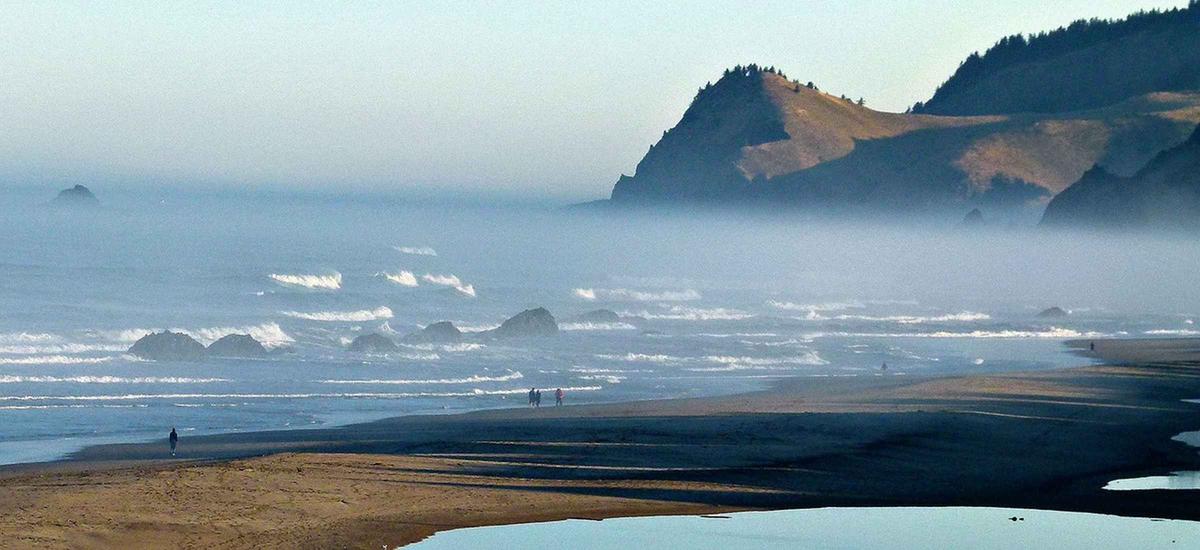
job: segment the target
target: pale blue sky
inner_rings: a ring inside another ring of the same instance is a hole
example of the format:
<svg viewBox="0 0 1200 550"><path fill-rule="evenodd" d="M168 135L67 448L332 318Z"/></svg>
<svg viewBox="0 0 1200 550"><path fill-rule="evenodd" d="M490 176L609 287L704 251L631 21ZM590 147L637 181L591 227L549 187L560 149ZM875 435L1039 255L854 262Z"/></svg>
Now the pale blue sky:
<svg viewBox="0 0 1200 550"><path fill-rule="evenodd" d="M456 192L495 190L569 199L604 197L620 173L631 173L648 146L677 121L697 88L738 62L774 65L831 93L865 97L871 107L895 111L927 98L969 52L984 49L1004 35L1053 28L1083 17L1116 17L1144 8L1184 6L1187 0L890 0L711 2L693 1L609 2L145 3L4 2L0 27L0 186L61 184L280 187L367 190L433 188Z"/></svg>

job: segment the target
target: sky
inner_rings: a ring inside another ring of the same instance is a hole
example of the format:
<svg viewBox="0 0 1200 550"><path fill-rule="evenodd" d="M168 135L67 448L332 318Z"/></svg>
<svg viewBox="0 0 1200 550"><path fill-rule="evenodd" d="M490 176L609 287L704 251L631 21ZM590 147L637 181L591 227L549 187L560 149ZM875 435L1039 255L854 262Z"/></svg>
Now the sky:
<svg viewBox="0 0 1200 550"><path fill-rule="evenodd" d="M1185 6L1187 0L987 0L683 1L630 2L167 2L4 2L0 32L0 187L88 185L99 188L151 186L214 189L296 189L323 192L424 192L471 195L525 195L557 200L606 198L619 174L631 174L648 147L679 119L696 90L734 64L773 65L828 92L865 98L870 108L897 111L928 97L969 52L985 49L1004 35L1050 29L1086 17L1119 17L1136 10Z"/></svg>

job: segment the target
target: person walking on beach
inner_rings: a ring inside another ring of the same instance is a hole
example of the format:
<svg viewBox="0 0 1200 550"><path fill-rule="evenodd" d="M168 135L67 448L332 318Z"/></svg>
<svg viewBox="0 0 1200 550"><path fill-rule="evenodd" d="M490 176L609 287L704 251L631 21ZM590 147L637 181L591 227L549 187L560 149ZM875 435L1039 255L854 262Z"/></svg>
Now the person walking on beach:
<svg viewBox="0 0 1200 550"><path fill-rule="evenodd" d="M541 398L541 394L540 390L536 390L534 396L534 406L540 408Z"/></svg>
<svg viewBox="0 0 1200 550"><path fill-rule="evenodd" d="M532 388L529 390L528 397L528 403L531 408L535 405L535 390L536 389Z"/></svg>
<svg viewBox="0 0 1200 550"><path fill-rule="evenodd" d="M169 442L171 454L174 457L176 454L176 449L178 442L178 435L175 428L173 426L169 436Z"/></svg>
<svg viewBox="0 0 1200 550"><path fill-rule="evenodd" d="M563 402L564 394L563 389L559 388L555 390L556 406L562 406Z"/></svg>

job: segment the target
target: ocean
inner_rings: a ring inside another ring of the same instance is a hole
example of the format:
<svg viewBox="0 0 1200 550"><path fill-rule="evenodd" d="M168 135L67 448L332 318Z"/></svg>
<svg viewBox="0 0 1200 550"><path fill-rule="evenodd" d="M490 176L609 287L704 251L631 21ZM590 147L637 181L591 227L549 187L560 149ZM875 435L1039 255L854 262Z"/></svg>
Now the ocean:
<svg viewBox="0 0 1200 550"><path fill-rule="evenodd" d="M951 226L897 227L696 212L610 214L522 202L497 206L373 196L340 197L299 193L97 191L102 207L84 210L44 207L53 190L0 190L0 464L56 459L90 444L164 438L173 426L185 438L201 434L330 426L394 416L522 406L529 388L564 389L568 404L727 394L760 389L781 377L898 376L1047 369L1088 363L1062 345L1066 339L1200 335L1193 280L1198 251L1191 239L1145 238L1132 246L1101 235L1065 235L1002 227L979 234ZM401 346L401 351L383 355L352 353L344 348L357 335L374 332L396 339L429 323L448 320L467 332L485 330L533 306L550 309L563 331L555 338L499 340L469 338L461 344ZM198 363L141 361L126 352L140 336L162 329L183 331L206 344L228 333L247 333L280 352L266 359L212 359ZM617 312L619 322L588 322L575 317L600 308ZM1070 311L1065 318L1038 317L1050 305Z"/></svg>

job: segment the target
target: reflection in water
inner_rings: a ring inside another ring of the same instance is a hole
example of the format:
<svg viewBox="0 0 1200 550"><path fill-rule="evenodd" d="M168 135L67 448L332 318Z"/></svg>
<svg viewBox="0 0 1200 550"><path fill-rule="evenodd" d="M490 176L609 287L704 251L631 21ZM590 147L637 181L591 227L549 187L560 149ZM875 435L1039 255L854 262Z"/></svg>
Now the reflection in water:
<svg viewBox="0 0 1200 550"><path fill-rule="evenodd" d="M613 519L600 522L573 520L545 523L464 529L440 533L410 547L419 550L470 548L542 548L565 547L594 550L669 547L700 549L761 548L765 549L824 548L963 548L986 549L1032 548L1085 549L1110 548L1200 548L1200 522L1168 521L1091 514L991 508L828 508L824 509L737 513L720 520L688 516Z"/></svg>
<svg viewBox="0 0 1200 550"><path fill-rule="evenodd" d="M1166 476L1153 476L1116 480L1105 485L1104 490L1140 490L1163 489L1177 490L1190 489L1200 489L1200 471L1179 471Z"/></svg>

